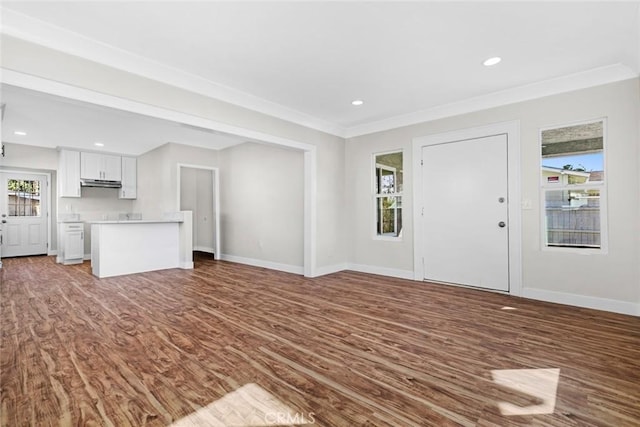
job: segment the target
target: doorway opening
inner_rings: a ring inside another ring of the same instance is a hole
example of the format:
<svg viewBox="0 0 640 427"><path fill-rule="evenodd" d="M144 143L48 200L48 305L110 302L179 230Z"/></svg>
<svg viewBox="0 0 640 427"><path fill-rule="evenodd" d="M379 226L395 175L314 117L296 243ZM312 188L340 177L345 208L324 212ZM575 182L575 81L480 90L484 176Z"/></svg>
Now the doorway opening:
<svg viewBox="0 0 640 427"><path fill-rule="evenodd" d="M196 165L178 164L178 183L177 187L179 211L193 211L193 250L203 254L211 254L214 259L220 259L221 254L220 223L219 168L208 167Z"/></svg>

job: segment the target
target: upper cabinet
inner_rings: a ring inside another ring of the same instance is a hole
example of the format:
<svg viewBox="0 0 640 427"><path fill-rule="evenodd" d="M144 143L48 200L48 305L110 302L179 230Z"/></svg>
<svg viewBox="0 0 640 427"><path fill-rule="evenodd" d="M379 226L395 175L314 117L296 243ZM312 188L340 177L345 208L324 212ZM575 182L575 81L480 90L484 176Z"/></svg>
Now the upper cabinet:
<svg viewBox="0 0 640 427"><path fill-rule="evenodd" d="M80 152L69 150L60 150L58 158L58 193L59 197L81 197L80 178Z"/></svg>
<svg viewBox="0 0 640 427"><path fill-rule="evenodd" d="M119 199L136 199L137 195L137 162L136 158L130 157L122 157L121 161L122 179L121 183L122 185L119 191Z"/></svg>
<svg viewBox="0 0 640 427"><path fill-rule="evenodd" d="M121 181L122 175L121 157L119 156L104 154L82 152L80 156L80 179L88 179L114 181Z"/></svg>

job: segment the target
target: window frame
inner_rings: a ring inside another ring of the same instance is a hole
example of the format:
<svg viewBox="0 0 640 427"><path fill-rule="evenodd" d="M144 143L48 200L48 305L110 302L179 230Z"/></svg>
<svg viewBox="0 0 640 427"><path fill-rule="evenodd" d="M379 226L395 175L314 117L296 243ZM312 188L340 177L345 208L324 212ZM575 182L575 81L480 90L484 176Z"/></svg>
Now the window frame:
<svg viewBox="0 0 640 427"><path fill-rule="evenodd" d="M382 241L401 242L403 239L402 227L398 236L387 236L378 234L377 223L378 199L389 197L399 198L401 201L403 197L403 191L398 192L397 175L397 170L391 167L384 165L380 165L384 170L394 171L394 193L378 193L377 170L378 166L377 157L380 156L399 153L402 155L403 189L404 189L405 180L404 178L405 162L404 149L399 149L377 152L372 153L370 170L371 176L372 211L371 221L372 239Z"/></svg>
<svg viewBox="0 0 640 427"><path fill-rule="evenodd" d="M593 119L578 121L543 127L539 128L538 141L538 181L540 208L540 245L542 251L549 252L571 253L585 255L593 254L604 255L608 254L608 214L607 210L608 204L608 179L609 175L607 163L607 116ZM604 180L599 182L589 183L573 184L547 183L543 178L542 136L544 131L589 124L602 122L602 149ZM600 247L558 246L549 246L548 241L548 234L546 208L546 194L551 191L570 191L575 189L584 190L598 190L600 194Z"/></svg>
<svg viewBox="0 0 640 427"><path fill-rule="evenodd" d="M7 217L14 218L41 218L42 216L41 206L42 194L42 189L40 184L40 180L22 179L15 179L7 179L7 188L12 181L22 184L28 182L33 186L36 181L38 183L36 192L32 192L17 190L6 189L7 193L7 198L6 202L7 210ZM37 205L33 207L33 201L37 199ZM11 203L11 197L15 198L14 203ZM31 212L27 216L27 208ZM14 215L12 215L12 207L13 209ZM38 214L34 215L34 210ZM27 201L31 202L27 205ZM22 204L20 201L22 198Z"/></svg>

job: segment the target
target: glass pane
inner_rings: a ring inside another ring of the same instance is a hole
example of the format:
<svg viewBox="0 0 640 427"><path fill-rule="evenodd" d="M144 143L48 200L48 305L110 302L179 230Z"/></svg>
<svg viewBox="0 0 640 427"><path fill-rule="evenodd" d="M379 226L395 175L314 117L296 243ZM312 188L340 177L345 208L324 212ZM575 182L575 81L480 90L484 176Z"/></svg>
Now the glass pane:
<svg viewBox="0 0 640 427"><path fill-rule="evenodd" d="M582 184L594 182L602 182L604 178L603 133L603 121L546 130L542 132L541 143L542 167L542 176L543 184L556 184L560 185L575 184Z"/></svg>
<svg viewBox="0 0 640 427"><path fill-rule="evenodd" d="M547 246L563 247L601 248L600 199L600 189L572 189L570 190L549 190L545 192L546 229L547 239Z"/></svg>
<svg viewBox="0 0 640 427"><path fill-rule="evenodd" d="M376 171L376 194L390 194L402 192L403 180L403 152L397 152L395 153L383 154L375 156Z"/></svg>
<svg viewBox="0 0 640 427"><path fill-rule="evenodd" d="M384 194L391 194L395 193L395 189L396 175L395 171L386 170L381 168L378 168L379 173L380 185L379 184L380 189L379 193Z"/></svg>
<svg viewBox="0 0 640 427"><path fill-rule="evenodd" d="M384 197L376 197L377 203L377 235L382 236L397 237L401 235L402 227L402 215L401 196L388 196Z"/></svg>
<svg viewBox="0 0 640 427"><path fill-rule="evenodd" d="M38 217L41 215L40 208L41 194L39 181L21 180L11 179L7 181L8 197L7 203L9 216L21 216Z"/></svg>

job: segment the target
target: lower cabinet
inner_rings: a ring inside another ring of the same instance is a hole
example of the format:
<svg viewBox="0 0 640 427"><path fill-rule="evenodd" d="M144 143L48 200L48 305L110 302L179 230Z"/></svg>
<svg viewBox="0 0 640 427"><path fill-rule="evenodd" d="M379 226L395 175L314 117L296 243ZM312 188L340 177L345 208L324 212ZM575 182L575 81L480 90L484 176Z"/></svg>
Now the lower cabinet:
<svg viewBox="0 0 640 427"><path fill-rule="evenodd" d="M61 247L62 251L61 262L64 264L74 264L83 262L84 254L84 223L65 223L61 225Z"/></svg>

